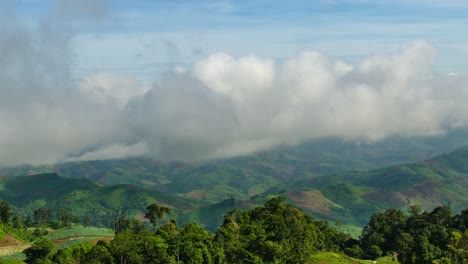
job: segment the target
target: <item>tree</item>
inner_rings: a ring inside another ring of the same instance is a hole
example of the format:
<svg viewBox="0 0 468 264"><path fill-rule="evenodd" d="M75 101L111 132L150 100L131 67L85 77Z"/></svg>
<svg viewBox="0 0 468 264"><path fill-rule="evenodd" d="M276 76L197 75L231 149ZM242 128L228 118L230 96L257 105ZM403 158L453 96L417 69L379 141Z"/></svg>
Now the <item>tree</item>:
<svg viewBox="0 0 468 264"><path fill-rule="evenodd" d="M146 231L145 227L142 222L136 219L130 219L126 218L121 220L117 223L117 228L119 231L120 232L125 230L129 230L133 232L134 233L139 233L145 231Z"/></svg>
<svg viewBox="0 0 468 264"><path fill-rule="evenodd" d="M82 263L97 264L110 264L115 263L112 255L109 251L108 245L106 245L104 241L99 241L90 251L85 254L82 260Z"/></svg>
<svg viewBox="0 0 468 264"><path fill-rule="evenodd" d="M34 220L36 225L39 226L49 222L50 220L51 214L51 210L47 208L40 208L34 211Z"/></svg>
<svg viewBox="0 0 468 264"><path fill-rule="evenodd" d="M12 219L12 224L13 228L18 229L24 229L25 227L25 225L21 219L21 218L15 215Z"/></svg>
<svg viewBox="0 0 468 264"><path fill-rule="evenodd" d="M167 252L168 246L165 240L159 236L155 235L155 233L144 231L136 233L131 230L121 230L111 242L109 246L109 249L117 263L125 264L140 263L166 264L175 263L175 260L173 256L169 256Z"/></svg>
<svg viewBox="0 0 468 264"><path fill-rule="evenodd" d="M194 223L191 223L184 226L180 233L180 239L181 243L180 248L180 260L184 263L212 263L212 254L213 250L212 243L212 235L202 227Z"/></svg>
<svg viewBox="0 0 468 264"><path fill-rule="evenodd" d="M156 229L157 222L158 220L163 218L166 213L167 215L170 211L170 209L168 207L160 206L154 203L153 203L146 208L147 212L145 214L145 218L149 220L149 221Z"/></svg>
<svg viewBox="0 0 468 264"><path fill-rule="evenodd" d="M5 226L9 221L12 214L10 206L6 201L1 201L0 204L0 222Z"/></svg>
<svg viewBox="0 0 468 264"><path fill-rule="evenodd" d="M74 218L73 214L62 208L57 212L57 217L61 222L62 225L66 227L71 228L72 223Z"/></svg>
<svg viewBox="0 0 468 264"><path fill-rule="evenodd" d="M160 226L161 227L157 230L156 234L162 238L167 242L168 246L168 250L167 250L169 255L174 256L177 263L180 263L181 238L181 235L179 229L177 225L176 220L172 219L172 220Z"/></svg>
<svg viewBox="0 0 468 264"><path fill-rule="evenodd" d="M91 225L91 217L90 219L89 215L85 215L82 220L82 225L85 227L87 227Z"/></svg>
<svg viewBox="0 0 468 264"><path fill-rule="evenodd" d="M114 230L115 234L117 234L121 231L121 227L122 221L124 221L127 217L127 213L125 209L124 211L124 206L120 205L114 213L112 219L112 223Z"/></svg>
<svg viewBox="0 0 468 264"><path fill-rule="evenodd" d="M67 255L67 251L63 249L59 249L51 258L51 259L53 263L62 264L74 263L74 259L68 253Z"/></svg>
<svg viewBox="0 0 468 264"><path fill-rule="evenodd" d="M54 248L54 247L53 243L49 240L45 238L41 238L35 242L31 247L23 251L23 252L26 256L26 263L46 263L46 261L49 256L52 252Z"/></svg>
<svg viewBox="0 0 468 264"><path fill-rule="evenodd" d="M270 200L265 203L264 207L257 207L244 212L238 211L232 211L226 216L223 224L216 233L213 243L214 253L212 258L217 262L226 263L307 263L310 259L314 251L322 250L327 248L326 235L322 230L327 230L323 223L314 221L313 217L290 205L283 203L284 197L278 197Z"/></svg>
<svg viewBox="0 0 468 264"><path fill-rule="evenodd" d="M368 224L364 227L361 242L365 257L373 259L380 257L381 254L386 255L398 250L398 244L397 242L406 225L406 217L400 210L390 209L382 213L376 213L372 215Z"/></svg>

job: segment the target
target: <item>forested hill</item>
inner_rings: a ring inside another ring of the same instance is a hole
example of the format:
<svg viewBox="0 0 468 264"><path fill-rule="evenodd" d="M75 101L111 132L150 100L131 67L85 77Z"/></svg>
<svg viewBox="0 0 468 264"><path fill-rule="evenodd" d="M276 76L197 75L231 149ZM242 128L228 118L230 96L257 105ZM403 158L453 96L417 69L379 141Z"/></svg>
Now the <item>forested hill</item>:
<svg viewBox="0 0 468 264"><path fill-rule="evenodd" d="M23 217L29 216L32 217L34 211L40 209L48 210L49 214L54 214L61 210L65 210L77 218L77 222L81 222L85 221L89 224L97 226L112 226L113 216L119 211L123 211L127 215L134 215L142 214L149 203L156 202L176 210L185 210L194 206L189 200L153 191L149 191L136 186L128 185L103 186L86 179L73 179L62 177L55 173L42 174L27 176L13 176L0 178L0 200L4 200L14 206L15 213Z"/></svg>
<svg viewBox="0 0 468 264"><path fill-rule="evenodd" d="M352 172L331 174L307 179L281 185L269 191L275 193L284 190L289 198L299 206L326 219L337 220L362 226L372 213L378 211L389 208L403 208L413 205L418 205L428 210L441 205L449 205L453 210L458 211L468 206L468 148L465 147L456 151L433 158L422 162L406 164L362 172ZM317 197L314 202L307 203L305 197Z"/></svg>
<svg viewBox="0 0 468 264"><path fill-rule="evenodd" d="M447 151L467 142L467 130L463 129L443 136L422 138L395 138L372 144L339 141L334 139L311 141L295 146L284 146L258 154L225 160L202 162L164 162L141 158L118 160L72 162L46 166L27 166L0 169L0 175L22 175L57 171L59 175L71 178L65 179L51 177L30 184L23 178L24 183L14 185L36 188L22 197L30 197L29 204L19 205L30 209L48 205L59 206L55 199L60 198L64 202L76 199L74 210L83 212L79 205L85 202L97 201L101 204L106 204L99 195L105 193L119 201L147 201L152 199L178 209L181 219L205 224L212 230L219 226L223 214L231 209L239 207L245 208L263 203L267 199L281 192L293 204L320 218L332 221L338 221L356 226L363 226L373 212L390 208L403 208L415 203L428 210L443 204L450 204L455 211L468 206L466 173L467 155L466 148L428 159L433 154ZM52 187L58 180L66 194L48 190L49 180ZM15 205L21 197L3 196ZM92 181L78 180L72 182L72 178L85 178ZM424 158L426 161L413 163L407 162ZM386 168L377 168L384 165L394 165ZM136 196L130 200L123 197ZM99 211L104 209L94 208Z"/></svg>
<svg viewBox="0 0 468 264"><path fill-rule="evenodd" d="M270 197L281 194L288 198L288 202L320 218L334 222L338 221L347 225L358 227L364 226L372 214L390 208L400 208L404 210L412 205L417 205L426 210L431 210L436 207L448 204L455 213L468 206L468 148L465 147L450 153L441 155L421 162L405 164L375 170L329 174L318 176L312 176L308 178L279 184L265 193L243 201L228 199L222 202L202 207L181 216L184 221L195 221L205 224L211 229L215 229L222 221L221 214L235 208L244 208L262 203Z"/></svg>
<svg viewBox="0 0 468 264"><path fill-rule="evenodd" d="M61 175L72 178L85 178L109 186L119 184L130 184L144 188L178 195L207 204L216 203L231 197L244 200L252 196L261 194L270 189L283 183L326 174L339 173L347 171L365 171L398 164L405 164L430 158L441 153L453 151L461 146L468 144L468 129L458 129L444 135L430 137L390 138L376 143L356 142L347 142L336 139L328 139L312 140L296 146L282 146L275 149L252 155L223 160L200 162L183 162L179 161L165 162L142 158L136 158L121 160L83 161L69 162L44 166L23 166L11 168L0 168L0 175L29 175L43 173L56 172Z"/></svg>
<svg viewBox="0 0 468 264"><path fill-rule="evenodd" d="M150 191L130 185L102 186L85 179L73 179L61 177L55 174L47 174L25 177L4 177L0 182L4 185L0 195L14 205L28 211L47 206L53 208L63 206L80 216L87 212L98 218L104 218L103 212L109 213L122 205L133 206L134 214L143 210L146 203L153 201L170 206L178 212L180 221L185 222L194 221L205 225L211 230L215 230L222 222L222 216L228 211L235 208L246 208L263 203L267 198L281 193L288 198L289 202L320 218L361 227L365 225L372 213L391 208L405 208L411 205L418 205L427 210L431 210L440 205L449 205L455 211L468 207L468 172L467 168L468 147L421 162L401 165L364 172L352 172L313 176L297 181L292 181L281 184L277 182L276 186L265 193L252 198L234 197L234 188L230 188L232 197L225 201L208 203L203 196L210 194L201 192L199 187L210 183L207 179L218 180L212 185L215 191L222 192L222 188L216 189L223 182L231 184L237 180L248 187L254 180L248 181L249 174L243 174L242 170L228 172L217 166L217 173L208 173L203 177L199 177L195 174L189 177L184 173L179 176L174 174L173 178L185 178L188 182L182 186L170 185L172 189L161 188L164 192L154 190ZM194 196L182 195L188 192ZM106 221L95 220L102 223Z"/></svg>

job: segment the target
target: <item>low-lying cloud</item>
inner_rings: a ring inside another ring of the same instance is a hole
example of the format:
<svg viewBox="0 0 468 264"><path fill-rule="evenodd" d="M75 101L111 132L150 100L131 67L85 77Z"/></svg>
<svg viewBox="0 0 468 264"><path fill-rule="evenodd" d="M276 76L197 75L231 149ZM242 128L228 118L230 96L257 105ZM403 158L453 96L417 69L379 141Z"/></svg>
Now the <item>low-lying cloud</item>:
<svg viewBox="0 0 468 264"><path fill-rule="evenodd" d="M134 122L132 128L143 133L138 137L148 144L153 155L159 158L178 159L200 159L221 158L247 154L271 148L280 144L296 144L311 138L338 137L345 140L376 141L391 136L407 136L436 135L454 127L467 125L466 108L463 103L467 90L463 87L464 77L434 76L431 69L436 53L435 48L425 41L415 41L390 54L380 54L371 56L358 63L352 64L331 58L317 51L304 51L280 63L272 59L249 56L235 58L224 53L214 54L194 64L191 69L175 71L156 81L155 86L143 97L129 103L128 114Z"/></svg>
<svg viewBox="0 0 468 264"><path fill-rule="evenodd" d="M432 70L437 51L432 45L424 41L414 41L391 53L372 55L356 63L342 61L313 50L305 50L283 61L253 55L236 57L223 53L212 54L188 67L177 67L158 78L152 87L146 87L130 76L118 76L108 73L98 73L76 80L71 79L72 56L70 50L70 36L67 29L51 27L66 17L48 18L37 27L27 26L15 17L3 18L0 22L0 166L10 166L22 164L41 164L65 161L122 158L145 155L164 160L182 159L187 160L216 159L248 154L269 149L281 144L295 144L314 138L334 137L352 141L376 141L391 136L437 135L455 127L468 126L468 89L465 85L468 79L463 75L435 75ZM79 12L99 17L104 11L94 9L90 0L88 5Z"/></svg>

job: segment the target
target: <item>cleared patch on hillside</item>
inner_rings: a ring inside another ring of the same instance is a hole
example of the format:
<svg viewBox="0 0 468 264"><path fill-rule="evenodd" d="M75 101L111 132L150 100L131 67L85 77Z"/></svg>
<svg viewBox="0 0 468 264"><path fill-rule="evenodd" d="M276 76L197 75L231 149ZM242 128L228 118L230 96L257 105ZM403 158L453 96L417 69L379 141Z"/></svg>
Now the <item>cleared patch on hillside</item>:
<svg viewBox="0 0 468 264"><path fill-rule="evenodd" d="M206 199L207 197L206 191L204 190L193 190L193 191L183 194L184 197L188 197L192 199L199 200Z"/></svg>
<svg viewBox="0 0 468 264"><path fill-rule="evenodd" d="M328 216L332 214L331 208L338 206L330 200L325 197L320 191L314 190L312 191L294 191L285 193L287 198L295 205L307 211L315 212L324 215Z"/></svg>
<svg viewBox="0 0 468 264"><path fill-rule="evenodd" d="M147 186L152 186L157 185L157 183L153 181L145 180L140 180L140 184L141 183Z"/></svg>
<svg viewBox="0 0 468 264"><path fill-rule="evenodd" d="M442 186L445 184L442 182L430 179L425 181L418 183L414 185L410 188L402 192L405 196L409 197L420 196L428 198L439 198L439 193L437 189L437 188Z"/></svg>
<svg viewBox="0 0 468 264"><path fill-rule="evenodd" d="M420 206L426 210L430 210L438 206L442 205L443 201L441 198L441 194L437 189L444 186L444 183L430 179L419 183L406 190L402 192L407 198L410 204L415 204Z"/></svg>
<svg viewBox="0 0 468 264"><path fill-rule="evenodd" d="M5 247L12 246L23 245L24 243L11 236L10 234L6 234L4 238L0 241L0 247Z"/></svg>

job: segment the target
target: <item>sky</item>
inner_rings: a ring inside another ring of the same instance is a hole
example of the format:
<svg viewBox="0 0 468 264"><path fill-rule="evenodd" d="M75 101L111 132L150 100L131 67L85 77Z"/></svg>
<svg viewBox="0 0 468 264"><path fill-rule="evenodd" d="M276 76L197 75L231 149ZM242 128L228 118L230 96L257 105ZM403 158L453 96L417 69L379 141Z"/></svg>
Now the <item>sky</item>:
<svg viewBox="0 0 468 264"><path fill-rule="evenodd" d="M468 35L463 33L468 26L468 1L418 0L326 0L304 1L256 0L218 1L80 0L5 0L0 5L0 166L13 166L23 164L43 164L79 160L109 159L144 156L165 160L200 160L226 158L266 150L282 144L298 144L308 139L332 137L353 141L374 142L392 136L440 135L451 129L468 125L466 74L468 70Z"/></svg>

